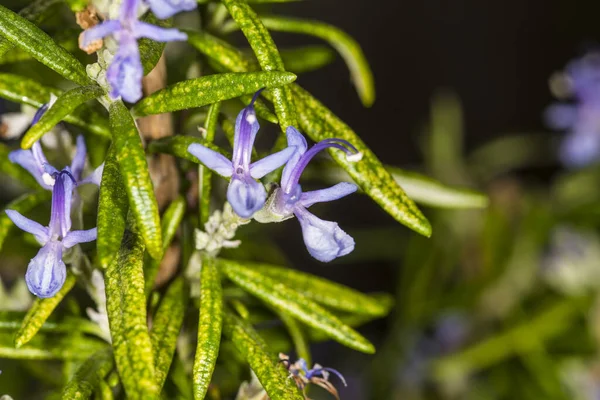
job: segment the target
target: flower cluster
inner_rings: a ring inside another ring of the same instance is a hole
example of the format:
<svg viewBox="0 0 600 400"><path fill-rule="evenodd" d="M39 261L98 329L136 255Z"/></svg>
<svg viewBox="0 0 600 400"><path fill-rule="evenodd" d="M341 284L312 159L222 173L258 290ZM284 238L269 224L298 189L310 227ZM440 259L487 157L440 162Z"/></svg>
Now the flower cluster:
<svg viewBox="0 0 600 400"><path fill-rule="evenodd" d="M568 130L569 134L562 143L560 156L563 163L568 166L577 167L586 165L597 160L600 155L600 52L593 52L586 55L569 63L563 72L554 79L554 90L559 97L572 97L576 100L575 104L558 103L550 106L546 111L545 118L548 125L552 128L558 130Z"/></svg>
<svg viewBox="0 0 600 400"><path fill-rule="evenodd" d="M259 222L278 222L296 216L301 225L305 244L310 254L319 261L327 262L350 253L354 248L354 240L334 222L321 220L306 209L316 203L336 200L357 191L356 185L347 182L343 182L326 189L303 192L299 182L301 175L312 158L324 149L334 148L345 152L351 161L360 161L361 155L356 148L346 141L339 139L325 139L309 149L303 136L293 127L288 127L286 132L288 144L287 148L253 163L251 161L253 146L259 127L254 107L254 102L261 91L255 94L251 103L239 113L236 122L232 160L200 144L191 144L187 150L206 166L222 176L230 179L227 198L234 211L242 218L253 218ZM285 164L279 188L276 188L269 198L263 185L257 180Z"/></svg>
<svg viewBox="0 0 600 400"><path fill-rule="evenodd" d="M197 5L196 0L146 0L145 4L139 0L123 0L118 20L108 20L85 31L83 37L81 47L86 48L94 42L111 34L118 43L118 50L108 68L107 73L107 79L111 88L109 95L113 100L120 97L129 102L135 102L142 97L142 89L141 82L143 75L143 71L137 39L146 38L159 42L182 41L188 39L185 34L176 29L167 29L143 22L138 19L140 12L143 12L145 5L149 6L157 17L163 19L171 16L178 12L194 9Z"/></svg>
<svg viewBox="0 0 600 400"><path fill-rule="evenodd" d="M88 176L82 179L86 158L86 148L82 136L77 137L76 152L71 165L59 170L49 164L42 150L40 143L36 141L31 150L16 150L9 154L10 161L18 164L27 170L43 188L52 191L51 215L48 226L43 226L37 222L27 218L14 210L6 210L6 213L16 226L29 233L33 234L42 247L35 257L30 261L26 274L26 282L29 289L33 294L41 298L53 297L63 285L66 277L66 267L62 256L64 251L78 244L95 240L97 235L96 228L85 230L71 230L71 211L74 189L81 185L91 183L99 186L103 168L103 164ZM42 115L51 105L43 105L35 116L32 124L36 123Z"/></svg>
<svg viewBox="0 0 600 400"><path fill-rule="evenodd" d="M333 368L323 367L318 364L314 364L312 369L309 369L305 360L301 358L294 363L290 362L289 356L288 356L280 352L279 359L290 373L290 377L294 380L296 384L303 392L305 399L309 399L306 396L305 390L308 384L312 383L322 387L336 397L336 399L339 399L339 395L337 390L329 380L330 373L336 375L342 382L344 386L347 386L346 382L342 374Z"/></svg>

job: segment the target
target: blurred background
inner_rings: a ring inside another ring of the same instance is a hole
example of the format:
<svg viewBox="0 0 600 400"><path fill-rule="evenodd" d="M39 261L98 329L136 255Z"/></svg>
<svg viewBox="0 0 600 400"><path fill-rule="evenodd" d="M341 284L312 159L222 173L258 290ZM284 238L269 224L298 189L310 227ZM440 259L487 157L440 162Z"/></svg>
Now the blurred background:
<svg viewBox="0 0 600 400"><path fill-rule="evenodd" d="M327 219L336 221L357 240L356 252L327 266L312 260L301 244L301 233L292 222L259 227L278 247L264 256L367 292L393 293L397 304L388 318L367 323L361 330L379 349L375 356L362 355L331 341L312 345L314 362L340 370L350 385L339 390L342 399L600 399L600 168L593 153L580 163L561 155L569 137L582 138L572 146L592 152L600 138L600 108L588 92L600 93L599 68L589 56L598 48L600 3L592 1L482 1L310 0L291 3L256 7L265 12L324 21L343 29L360 43L374 72L378 99L371 108L363 108L350 82L347 67L338 55L323 69L302 74L297 81L351 126L386 164L425 174L447 185L477 190L489 196L488 207L466 210L421 206L434 228L433 238L425 239L400 226L365 196L352 196L326 208ZM585 133L573 125L556 131L548 120L548 107L557 102L556 94L563 94L575 108L587 105ZM274 33L274 40L282 49L323 43L307 36ZM591 71L588 75L556 75L575 59ZM314 399L330 398L328 394L316 389L310 393ZM241 234L251 238L256 226L243 227ZM232 36L239 45L248 47L240 33ZM2 275L8 286L19 273ZM256 258L242 249L234 256ZM10 1L16 10L24 2ZM572 86L582 80L584 88Z"/></svg>

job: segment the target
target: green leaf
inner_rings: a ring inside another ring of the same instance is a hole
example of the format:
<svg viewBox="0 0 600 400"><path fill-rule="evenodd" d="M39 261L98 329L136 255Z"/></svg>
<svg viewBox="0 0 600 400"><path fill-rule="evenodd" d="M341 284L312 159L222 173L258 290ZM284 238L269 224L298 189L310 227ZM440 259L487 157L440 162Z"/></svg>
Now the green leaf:
<svg viewBox="0 0 600 400"><path fill-rule="evenodd" d="M286 85L294 81L297 76L288 72L251 72L249 73L228 73L211 75L179 82L158 91L143 99L133 107L133 112L136 117L170 112L198 107L256 92L260 88Z"/></svg>
<svg viewBox="0 0 600 400"><path fill-rule="evenodd" d="M269 355L266 345L263 340L250 325L230 312L225 312L223 320L223 328L224 334L230 338L237 350L248 363L272 400L285 400L289 399L302 400L303 397L294 385L292 380L287 378L287 372L283 366L273 356Z"/></svg>
<svg viewBox="0 0 600 400"><path fill-rule="evenodd" d="M111 104L109 110L111 130L113 134L113 141L117 155L117 159L128 197L130 206L133 211L140 232L144 240L148 253L155 259L161 259L163 251L160 220L158 206L154 193L143 146L134 121L129 111L120 100Z"/></svg>
<svg viewBox="0 0 600 400"><path fill-rule="evenodd" d="M100 381L112 370L114 362L111 350L107 348L99 351L94 354L80 365L69 382L68 382L63 391L62 398L66 400L75 399L86 399L90 398Z"/></svg>
<svg viewBox="0 0 600 400"><path fill-rule="evenodd" d="M26 315L20 328L15 337L14 342L17 348L21 347L30 341L36 334L64 297L73 287L76 281L75 277L72 273L68 272L65 282L60 290L54 297L42 299L38 298Z"/></svg>
<svg viewBox="0 0 600 400"><path fill-rule="evenodd" d="M172 202L164 213L162 219L161 226L163 249L163 253L169 247L183 219L186 208L186 202L184 196L179 196ZM147 297L152 290L162 259L152 259L147 265L145 269L145 291Z"/></svg>
<svg viewBox="0 0 600 400"><path fill-rule="evenodd" d="M164 296L154 317L153 324L150 336L152 342L153 354L155 365L155 374L159 390L163 387L165 381L175 352L177 340L184 319L187 300L187 294L183 278L179 277L172 282Z"/></svg>
<svg viewBox="0 0 600 400"><path fill-rule="evenodd" d="M338 138L346 140L353 144L362 154L362 160L357 162L351 162L347 160L345 153L334 149L330 150L331 156L373 200L399 222L427 237L431 236L431 226L429 222L393 178L376 156L355 132L316 99L297 84L293 88L296 99L296 103L300 112L300 126L309 137L316 142L328 138Z"/></svg>
<svg viewBox="0 0 600 400"><path fill-rule="evenodd" d="M0 359L44 360L82 360L87 358L95 352L106 347L106 343L99 340L87 338L79 335L45 335L39 334L28 343L20 348L15 348L13 342L13 337L12 333L0 332Z"/></svg>
<svg viewBox="0 0 600 400"><path fill-rule="evenodd" d="M209 217L210 213L210 204L211 182L212 173L210 169L201 164L200 163L198 172L199 208L199 220L201 229L203 228ZM204 136L207 143L213 144L218 123L218 119L221 107L221 102L217 102L211 105L207 114L205 125L205 134Z"/></svg>
<svg viewBox="0 0 600 400"><path fill-rule="evenodd" d="M300 74L317 70L333 62L335 58L335 53L329 47L321 46L306 46L298 48L280 50L280 54L282 58L287 70L296 74Z"/></svg>
<svg viewBox="0 0 600 400"><path fill-rule="evenodd" d="M262 69L266 71L286 71L283 62L275 44L268 31L258 16L244 0L222 0L222 2L227 8L231 16L240 28L251 46ZM284 86L273 90L273 103L275 107L275 112L278 118L282 132L284 132L288 126L296 126L296 112L290 88Z"/></svg>
<svg viewBox="0 0 600 400"><path fill-rule="evenodd" d="M163 53L166 43L162 42L158 42L147 38L143 38L138 41L139 51L144 73L146 75L153 70L158 63ZM159 20L152 12L147 12L141 19L141 21L164 28L170 28L172 25L172 19Z"/></svg>
<svg viewBox="0 0 600 400"><path fill-rule="evenodd" d="M53 39L35 25L12 11L0 5L0 34L14 44L30 54L43 64L54 70L65 78L81 85L88 85L92 83L86 72L85 68L73 55L57 44L55 43Z"/></svg>
<svg viewBox="0 0 600 400"><path fill-rule="evenodd" d="M193 369L193 376L194 398L200 400L205 398L215 366L219 351L223 317L223 308L222 291L219 271L216 268L214 259L206 256L202 258L202 264L200 280L200 309L198 331L197 347Z"/></svg>
<svg viewBox="0 0 600 400"><path fill-rule="evenodd" d="M77 87L62 94L57 98L55 103L45 112L38 122L29 129L23 137L21 144L22 149L28 149L46 133L52 129L57 124L62 121L65 117L73 112L79 106L88 101L101 96L105 93L103 89L95 84L89 86Z"/></svg>
<svg viewBox="0 0 600 400"><path fill-rule="evenodd" d="M15 102L28 105L37 108L50 101L50 95L53 93L58 96L62 94L61 90L44 86L33 80L17 75L0 73L0 97ZM64 118L65 121L91 133L109 138L110 134L107 119L95 110L85 105L81 105L69 115Z"/></svg>
<svg viewBox="0 0 600 400"><path fill-rule="evenodd" d="M211 58L229 71L236 72L256 71L259 67L255 60L254 63L239 50L228 43L207 33L188 30L183 30L188 36L188 42L199 51Z"/></svg>
<svg viewBox="0 0 600 400"><path fill-rule="evenodd" d="M311 355L308 341L304 331L303 330L301 325L291 316L285 313L281 312L277 312L278 317L279 317L285 326L292 341L293 342L295 351L298 357L304 359L308 365L311 365Z"/></svg>
<svg viewBox="0 0 600 400"><path fill-rule="evenodd" d="M271 16L273 17L261 17L263 23L268 29L278 31L304 34L317 37L326 41L338 51L347 64L350 71L352 80L356 88L363 105L370 107L375 100L375 89L373 76L371 70L364 54L360 46L353 38L343 31L336 27L319 21L310 21L293 18L279 17Z"/></svg>
<svg viewBox="0 0 600 400"><path fill-rule="evenodd" d="M128 398L135 399L158 398L159 390L156 380L152 345L147 326L146 299L144 292L143 258L144 254L144 247L141 235L134 231L127 230L116 258L107 269L105 278L108 316L116 365L122 383Z"/></svg>
<svg viewBox="0 0 600 400"><path fill-rule="evenodd" d="M413 172L404 171L398 168L387 166L386 168L391 174L394 179L405 191L410 198L416 202L425 205L438 208L459 209L486 208L489 203L488 197L484 194L474 190L449 186L443 184L435 179Z"/></svg>
<svg viewBox="0 0 600 400"><path fill-rule="evenodd" d="M352 313L376 316L385 316L389 311L389 305L377 301L369 296L334 282L312 275L286 268L261 264L251 264L245 263L246 266L250 267L257 272L265 275L295 290L308 298L331 308Z"/></svg>
<svg viewBox="0 0 600 400"><path fill-rule="evenodd" d="M195 143L201 144L225 155L225 153L219 148L199 138L191 136L176 135L174 136L167 137L152 141L148 146L148 152L152 154L157 153L165 153L196 163L200 163L199 159L188 152L189 145ZM231 158L228 155L227 158Z"/></svg>
<svg viewBox="0 0 600 400"><path fill-rule="evenodd" d="M313 328L324 331L333 339L353 349L367 353L374 353L375 349L371 343L358 333L344 324L336 317L301 293L294 290L285 285L279 280L273 279L262 274L254 269L230 260L218 260L219 265L230 280L276 309L291 315Z"/></svg>
<svg viewBox="0 0 600 400"><path fill-rule="evenodd" d="M87 319L76 317L72 317L66 316L57 321L51 318L45 321L43 325L40 327L39 332L66 333L84 333L94 335L102 339L102 333L99 325ZM24 319L27 314L23 312L5 311L0 311L0 331L11 331L14 333L21 328Z"/></svg>
<svg viewBox="0 0 600 400"><path fill-rule="evenodd" d="M119 168L115 146L111 145L105 160L102 181L100 186L97 217L97 224L98 236L96 240L98 260L101 267L105 270L116 256L121 244L126 225L127 215L129 208L127 193Z"/></svg>

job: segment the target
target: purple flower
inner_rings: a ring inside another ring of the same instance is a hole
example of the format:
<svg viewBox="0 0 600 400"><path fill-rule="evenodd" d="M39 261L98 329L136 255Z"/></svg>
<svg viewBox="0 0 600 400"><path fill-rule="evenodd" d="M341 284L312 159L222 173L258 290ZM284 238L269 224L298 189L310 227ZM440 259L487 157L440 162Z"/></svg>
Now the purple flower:
<svg viewBox="0 0 600 400"><path fill-rule="evenodd" d="M25 278L29 290L35 295L41 298L53 297L60 289L64 283L66 276L66 267L62 259L62 252L78 244L95 240L97 236L97 229L71 231L71 219L70 215L73 186L77 183L70 168L66 167L63 171L49 170L53 181L51 215L49 226L45 227L13 210L6 210L8 217L21 229L29 233L33 234L42 247L35 257L29 263Z"/></svg>
<svg viewBox="0 0 600 400"><path fill-rule="evenodd" d="M253 104L260 92L259 90L255 95L251 103L238 114L236 122L232 160L229 160L219 153L199 144L191 144L187 150L196 157L206 166L222 176L231 178L227 193L227 198L234 211L242 218L251 218L256 212L262 208L266 200L267 194L263 185L256 181L285 164L293 155L296 149L292 146L266 157L251 164L251 158L253 146L259 127Z"/></svg>
<svg viewBox="0 0 600 400"><path fill-rule="evenodd" d="M597 160L600 156L600 52L591 53L569 63L562 75L562 82L567 86L569 94L576 100L577 104L557 103L552 105L545 111L545 120L548 126L556 130L569 130L569 135L565 138L560 151L560 158L565 165L573 167L581 167Z"/></svg>
<svg viewBox="0 0 600 400"><path fill-rule="evenodd" d="M319 261L328 262L336 258L349 254L354 248L354 239L338 227L337 223L320 219L306 209L316 203L332 201L343 197L357 191L357 186L351 183L345 182L339 183L329 188L304 193L299 183L300 176L312 158L319 152L328 148L335 148L346 152L349 160L354 161L360 160L361 156L357 149L345 140L337 139L326 139L318 143L307 151L307 144L304 138L295 128L290 126L286 133L289 146L297 149L292 157L284 168L281 181L281 187L276 189L269 201L265 211L255 218L260 222L269 222L289 218L292 214L296 216L301 225L305 244L310 254Z"/></svg>
<svg viewBox="0 0 600 400"><path fill-rule="evenodd" d="M348 386L342 374L332 368L323 367L318 364L314 364L313 368L309 369L305 360L301 358L294 363L291 363L289 357L281 352L279 355L280 362L283 363L290 373L290 377L293 378L297 386L302 390L306 398L305 390L306 386L311 383L318 385L327 390L339 399L338 391L329 381L330 372L335 375L342 381L344 386Z"/></svg>
<svg viewBox="0 0 600 400"><path fill-rule="evenodd" d="M18 150L14 151L9 154L9 161L20 165L28 171L38 182L42 187L48 190L52 189L55 183L55 176L58 170L49 164L38 141L34 144L30 150ZM76 153L73 159L69 172L75 181L76 186L91 183L100 186L104 163L100 166L90 175L82 180L82 174L86 159L86 148L83 136L78 136L76 140Z"/></svg>
<svg viewBox="0 0 600 400"><path fill-rule="evenodd" d="M146 38L160 42L187 40L187 35L176 29L165 29L138 20L138 11L141 0L123 0L119 20L108 20L85 31L83 37L82 48L87 47L94 41L112 34L119 43L119 48L107 71L107 79L111 87L110 96L113 100L120 97L129 102L135 102L142 97L142 91L141 80L144 74L137 43L138 38ZM164 2L158 1L156 3L162 4Z"/></svg>
<svg viewBox="0 0 600 400"><path fill-rule="evenodd" d="M170 17L179 12L186 11L191 11L197 7L197 0L145 0L145 1L151 9L154 14L160 19L165 19Z"/></svg>

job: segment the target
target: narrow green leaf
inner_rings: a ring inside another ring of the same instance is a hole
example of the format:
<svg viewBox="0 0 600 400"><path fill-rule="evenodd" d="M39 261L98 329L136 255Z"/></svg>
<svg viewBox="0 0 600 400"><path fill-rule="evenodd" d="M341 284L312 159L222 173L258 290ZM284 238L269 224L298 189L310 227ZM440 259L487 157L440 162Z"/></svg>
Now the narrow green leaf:
<svg viewBox="0 0 600 400"><path fill-rule="evenodd" d="M0 143L0 173L5 174L20 183L30 188L34 189L38 189L39 185L29 172L19 165L11 162L8 156L11 151L4 143Z"/></svg>
<svg viewBox="0 0 600 400"><path fill-rule="evenodd" d="M128 399L143 399L158 398L159 390L156 380L152 345L147 326L146 299L144 292L143 258L144 254L144 245L141 235L136 232L127 230L124 237L116 259L107 267L105 279L108 315L116 366Z"/></svg>
<svg viewBox="0 0 600 400"><path fill-rule="evenodd" d="M296 74L300 74L317 70L333 62L335 58L335 52L328 47L324 46L305 46L297 48L280 50L280 54L282 58L287 70Z"/></svg>
<svg viewBox="0 0 600 400"><path fill-rule="evenodd" d="M305 332L303 332L302 326L291 316L285 313L281 312L277 312L278 317L279 317L285 326L293 342L295 351L298 357L304 359L309 366L312 360L309 345L306 337Z"/></svg>
<svg viewBox="0 0 600 400"><path fill-rule="evenodd" d="M353 38L343 31L336 27L319 21L311 21L293 18L279 17L271 16L273 17L261 17L262 22L268 29L278 31L304 34L317 37L326 41L334 47L340 54L347 64L351 74L352 80L356 88L363 105L370 107L375 100L375 89L373 76L367 60L360 46Z"/></svg>
<svg viewBox="0 0 600 400"><path fill-rule="evenodd" d="M224 334L230 338L237 350L248 363L272 400L285 400L289 399L298 400L302 400L303 397L294 385L292 380L287 378L287 372L283 366L273 356L269 355L266 345L263 340L250 325L230 312L225 312L223 320L223 328Z"/></svg>
<svg viewBox="0 0 600 400"><path fill-rule="evenodd" d="M231 260L218 260L219 265L230 280L276 309L291 315L313 328L324 331L333 339L353 349L367 353L374 353L375 349L370 342L354 330L342 323L339 319L319 305L315 303L307 297L283 284L280 280L272 279L251 268Z"/></svg>
<svg viewBox="0 0 600 400"><path fill-rule="evenodd" d="M62 398L66 400L75 399L89 399L102 379L112 370L114 362L111 349L107 348L99 351L95 353L81 364L65 387L62 394Z"/></svg>
<svg viewBox="0 0 600 400"><path fill-rule="evenodd" d="M0 5L0 34L14 44L30 54L43 64L54 70L65 78L81 85L88 85L92 83L86 72L85 67L70 53L56 43L51 37L41 30L34 24L8 9Z"/></svg>
<svg viewBox="0 0 600 400"><path fill-rule="evenodd" d="M485 194L471 189L459 188L448 186L436 180L414 172L410 172L393 167L387 166L386 169L390 172L394 179L405 191L410 198L416 202L421 204L439 208L458 209L487 208L489 200Z"/></svg>
<svg viewBox="0 0 600 400"><path fill-rule="evenodd" d="M22 214L26 213L32 209L50 199L50 191L42 191L36 192L23 195L7 205L5 209L15 210ZM0 215L0 250L8 234L14 225L13 223L3 211Z"/></svg>
<svg viewBox="0 0 600 400"><path fill-rule="evenodd" d="M162 216L161 226L163 249L164 252L170 245L183 219L186 208L186 202L184 196L179 196L172 202ZM147 297L151 293L162 259L151 259L147 265L144 272L145 278L145 292Z"/></svg>
<svg viewBox="0 0 600 400"><path fill-rule="evenodd" d="M119 168L115 146L111 145L105 160L103 173L99 196L97 218L97 225L98 235L96 243L98 260L101 267L105 270L116 256L124 234L129 206L126 189Z"/></svg>
<svg viewBox="0 0 600 400"><path fill-rule="evenodd" d="M200 308L197 346L193 370L193 376L194 398L200 400L205 398L211 379L214 369L219 351L223 317L223 308L222 291L219 271L216 268L214 259L207 257L203 257L200 281L201 285L200 292Z"/></svg>
<svg viewBox="0 0 600 400"><path fill-rule="evenodd" d="M162 389L169 371L176 347L177 339L183 323L187 300L187 293L185 289L183 277L179 277L172 282L164 296L154 317L152 328L150 335L152 343L154 361L155 363L155 374L159 390Z"/></svg>
<svg viewBox="0 0 600 400"><path fill-rule="evenodd" d="M28 105L37 108L48 102L52 93L58 96L62 94L61 90L44 86L33 80L17 75L0 73L0 97L15 102ZM94 134L106 137L110 137L110 131L107 119L95 110L83 104L63 119L67 122Z"/></svg>
<svg viewBox="0 0 600 400"><path fill-rule="evenodd" d="M135 105L133 112L136 117L170 112L204 106L215 102L234 98L246 94L251 94L264 87L282 86L293 82L297 77L293 74L288 72L252 72L250 73L229 73L210 75L194 79L182 81L155 92Z"/></svg>
<svg viewBox="0 0 600 400"><path fill-rule="evenodd" d="M148 152L152 154L157 153L165 153L196 163L200 163L199 159L188 152L189 145L193 143L198 143L217 151L225 155L226 153L219 148L199 138L191 136L176 135L159 139L151 142L148 146Z"/></svg>
<svg viewBox="0 0 600 400"><path fill-rule="evenodd" d="M147 38L141 38L138 43L141 61L142 63L144 74L145 75L152 71L159 61L165 48L166 43L162 42L158 42ZM141 21L157 26L168 28L172 26L172 19L159 20L152 12L147 12L141 19Z"/></svg>
<svg viewBox="0 0 600 400"><path fill-rule="evenodd" d="M144 240L148 253L155 259L161 259L163 251L160 220L157 201L155 197L144 150L137 128L129 111L120 100L111 104L109 111L111 130L113 134L113 141L117 155L117 159L123 179L131 208L134 213L138 228Z"/></svg>
<svg viewBox="0 0 600 400"><path fill-rule="evenodd" d="M48 13L47 12L52 6L61 2L61 0L35 0L17 13L22 17L34 23L38 24L43 21ZM15 52L14 45L8 40L0 36L0 60L4 61L7 55L7 54Z"/></svg>
<svg viewBox="0 0 600 400"><path fill-rule="evenodd" d="M346 140L353 144L362 154L362 160L357 162L349 162L344 152L333 150L329 151L332 157L373 200L399 222L427 237L431 236L431 225L414 203L397 183L375 155L356 133L322 104L297 84L293 88L296 99L296 103L300 111L300 126L312 140L319 141L328 138L338 138Z"/></svg>
<svg viewBox="0 0 600 400"><path fill-rule="evenodd" d="M210 211L210 203L211 181L212 173L210 169L199 163L198 177L199 203L199 220L201 229L203 228L209 217ZM218 123L218 119L221 107L221 102L217 102L210 106L209 111L208 111L204 128L205 128L205 134L204 136L207 143L213 143L215 136Z"/></svg>
<svg viewBox="0 0 600 400"><path fill-rule="evenodd" d="M39 334L28 343L20 348L14 347L12 333L0 332L0 359L44 360L84 360L97 351L106 347L106 343L100 340L87 338L83 336L63 335L59 336L55 335L45 335Z"/></svg>
<svg viewBox="0 0 600 400"><path fill-rule="evenodd" d="M90 334L102 338L102 334L99 325L87 319L76 317L64 317L57 321L52 319L52 317L45 321L38 331L40 333L44 332L61 333L81 333ZM18 312L0 311L0 331L10 331L15 334L21 327L26 314L25 312Z"/></svg>
<svg viewBox="0 0 600 400"><path fill-rule="evenodd" d="M283 62L276 46L268 31L258 16L246 2L245 0L222 0L222 2L227 8L231 16L240 28L252 48L261 67L265 71L286 71ZM284 132L288 126L296 126L296 112L290 88L284 86L272 90L273 95L275 110L282 132Z"/></svg>
<svg viewBox="0 0 600 400"><path fill-rule="evenodd" d="M199 51L211 58L229 71L236 72L246 72L258 70L260 65L255 61L253 62L239 50L228 43L216 37L204 32L199 32L188 30L183 30L188 36L188 42Z"/></svg>
<svg viewBox="0 0 600 400"><path fill-rule="evenodd" d="M254 270L280 282L302 294L308 298L331 308L352 313L362 314L374 316L385 316L389 311L388 304L381 303L369 296L334 282L312 275L286 268L261 264L252 264L244 263L249 266Z"/></svg>
<svg viewBox="0 0 600 400"><path fill-rule="evenodd" d="M55 103L45 112L38 122L29 129L22 138L21 147L24 149L28 149L46 133L52 129L57 124L74 111L79 106L88 101L101 96L105 93L103 89L95 84L89 86L77 87L62 94L57 98Z"/></svg>
<svg viewBox="0 0 600 400"><path fill-rule="evenodd" d="M19 330L15 336L14 343L17 348L21 347L30 341L36 334L67 293L72 289L76 281L75 276L70 272L68 272L64 285L54 297L42 299L37 298L32 307L27 313Z"/></svg>

